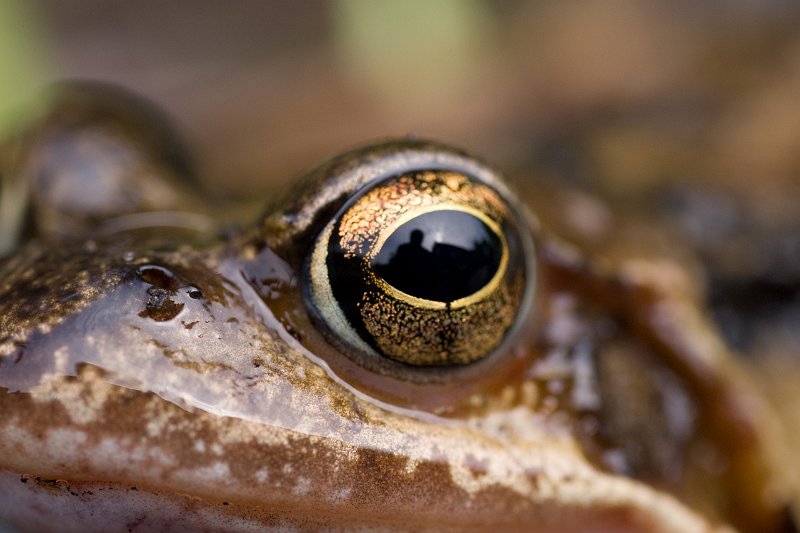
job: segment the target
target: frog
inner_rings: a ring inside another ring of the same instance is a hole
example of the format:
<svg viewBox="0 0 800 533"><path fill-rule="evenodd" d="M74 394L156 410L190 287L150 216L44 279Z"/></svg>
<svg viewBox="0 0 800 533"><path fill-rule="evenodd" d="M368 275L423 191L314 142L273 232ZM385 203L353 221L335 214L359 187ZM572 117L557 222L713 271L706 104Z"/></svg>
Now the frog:
<svg viewBox="0 0 800 533"><path fill-rule="evenodd" d="M0 262L0 523L18 531L285 531L795 531L791 485L781 474L779 429L706 314L701 285L678 253L675 258L605 251L569 236L517 194L498 168L456 147L411 137L382 141L344 152L313 169L250 224L227 225L214 221L213 208L190 196L197 182L180 138L153 106L121 89L81 83L58 86L46 116L5 145L2 173L28 183L27 210L15 246ZM602 225L603 216L589 217L587 236Z"/></svg>

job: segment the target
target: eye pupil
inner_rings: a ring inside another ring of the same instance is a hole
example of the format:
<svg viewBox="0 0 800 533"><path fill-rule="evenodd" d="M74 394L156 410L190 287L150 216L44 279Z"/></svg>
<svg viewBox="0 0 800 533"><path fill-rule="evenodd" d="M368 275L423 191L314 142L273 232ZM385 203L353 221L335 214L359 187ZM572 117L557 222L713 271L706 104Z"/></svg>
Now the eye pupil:
<svg viewBox="0 0 800 533"><path fill-rule="evenodd" d="M482 220L467 212L455 210L438 210L422 214L401 225L388 237L378 253L370 262L374 272L395 289L415 297L433 301L449 303L473 294L482 288L494 277L501 263L503 245L498 235Z"/></svg>

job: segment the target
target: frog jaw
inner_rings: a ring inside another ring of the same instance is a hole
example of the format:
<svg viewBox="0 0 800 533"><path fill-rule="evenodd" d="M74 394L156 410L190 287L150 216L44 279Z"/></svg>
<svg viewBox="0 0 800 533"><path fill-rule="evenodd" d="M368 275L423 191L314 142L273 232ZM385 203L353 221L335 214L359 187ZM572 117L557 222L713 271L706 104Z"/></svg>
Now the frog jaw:
<svg viewBox="0 0 800 533"><path fill-rule="evenodd" d="M258 422L183 409L155 395L113 385L99 378L97 370L86 366L76 378L62 378L32 395L11 394L7 399L14 412L28 415L12 417L0 429L6 461L0 483L7 495L0 510L13 523L36 524L34 510L49 501L38 520L75 518L75 528L101 525L113 515L113 523L130 523L140 518L147 529L162 529L176 519L205 530L288 526L315 529L322 525L343 529L383 527L412 530L448 523L456 530L479 530L500 525L508 529L556 531L583 530L587 522L608 530L655 531L707 531L711 526L673 499L634 481L600 473L587 464L568 440L553 436L509 444L468 427L444 427L423 422L398 421L385 412L385 425L363 422L344 434L345 420L328 412L334 434L320 437ZM527 426L533 421L520 411L516 421ZM45 431L35 430L49 419L51 426Z"/></svg>

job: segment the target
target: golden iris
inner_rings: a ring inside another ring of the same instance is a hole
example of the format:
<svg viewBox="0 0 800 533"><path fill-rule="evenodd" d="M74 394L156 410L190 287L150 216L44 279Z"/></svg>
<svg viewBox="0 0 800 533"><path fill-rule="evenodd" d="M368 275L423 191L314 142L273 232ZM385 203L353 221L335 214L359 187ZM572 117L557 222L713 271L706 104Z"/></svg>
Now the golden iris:
<svg viewBox="0 0 800 533"><path fill-rule="evenodd" d="M482 359L494 351L512 327L519 312L531 271L520 236L525 222L492 186L457 170L416 170L385 179L364 189L346 202L317 238L307 265L308 295L317 316L334 336L369 367L382 368L376 357L415 367L463 366Z"/></svg>

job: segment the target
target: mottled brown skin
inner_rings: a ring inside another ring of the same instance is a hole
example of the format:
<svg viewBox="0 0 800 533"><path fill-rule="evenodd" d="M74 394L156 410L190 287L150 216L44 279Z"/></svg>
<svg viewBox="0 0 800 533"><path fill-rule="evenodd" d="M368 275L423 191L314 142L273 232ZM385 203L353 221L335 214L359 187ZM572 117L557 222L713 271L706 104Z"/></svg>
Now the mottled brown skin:
<svg viewBox="0 0 800 533"><path fill-rule="evenodd" d="M379 374L360 365L319 327L304 302L301 271L308 249L320 228L359 186L365 168L392 168L430 157L474 163L468 155L439 144L402 140L350 152L316 169L296 194L282 202L254 226L222 240L154 215L122 228L112 216L65 237L44 230L0 263L0 522L24 531L59 530L179 531L288 529L484 531L705 531L734 527L743 531L791 531L783 485L770 467L772 446L768 414L738 376L727 350L705 318L693 278L679 264L660 258L587 256L533 221L538 285L533 305L498 352L430 382L403 378L402 372Z"/></svg>

